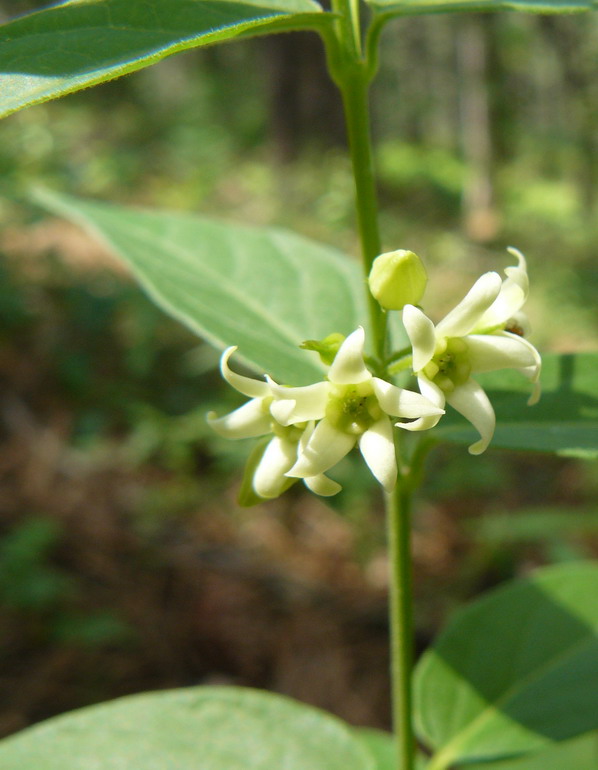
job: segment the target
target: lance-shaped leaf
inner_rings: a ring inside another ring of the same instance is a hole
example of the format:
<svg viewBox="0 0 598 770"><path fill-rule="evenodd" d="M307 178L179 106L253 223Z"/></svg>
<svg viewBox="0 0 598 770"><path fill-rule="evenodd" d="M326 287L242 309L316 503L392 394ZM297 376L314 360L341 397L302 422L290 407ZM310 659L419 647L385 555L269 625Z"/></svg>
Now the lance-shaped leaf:
<svg viewBox="0 0 598 770"><path fill-rule="evenodd" d="M392 17L400 16L455 12L475 12L518 11L547 14L580 12L596 9L596 0L365 0L371 5L378 15L376 24L380 24Z"/></svg>
<svg viewBox="0 0 598 770"><path fill-rule="evenodd" d="M598 729L598 564L581 561L538 570L529 578L513 582L496 590L457 614L433 646L421 659L416 672L417 719L419 732L426 744L436 751L428 770L445 770L465 763L494 761L551 748L556 743Z"/></svg>
<svg viewBox="0 0 598 770"><path fill-rule="evenodd" d="M320 6L313 0L73 0L20 18L0 26L0 118L26 106L48 100L125 74L152 64L167 56L190 48L222 42L241 35L247 36L289 29L316 28L331 21L332 14L323 14Z"/></svg>
<svg viewBox="0 0 598 770"><path fill-rule="evenodd" d="M519 373L507 370L475 376L488 395L496 413L497 425L490 447L495 448L549 452L561 455L589 459L598 457L598 353L583 353L572 355L547 354L542 356L542 395L539 402L531 407L526 404L531 387ZM476 433L450 408L435 431L438 438L466 445L476 438Z"/></svg>
<svg viewBox="0 0 598 770"><path fill-rule="evenodd" d="M339 251L285 231L272 228L255 228L225 223L186 214L136 210L45 192L37 196L38 201L47 209L81 225L101 238L131 269L141 284L159 306L217 347L238 346L240 356L259 372L266 372L281 382L298 385L321 379L325 369L316 353L300 350L298 344L307 339L321 339L333 332L348 334L365 321L362 281L357 265Z"/></svg>

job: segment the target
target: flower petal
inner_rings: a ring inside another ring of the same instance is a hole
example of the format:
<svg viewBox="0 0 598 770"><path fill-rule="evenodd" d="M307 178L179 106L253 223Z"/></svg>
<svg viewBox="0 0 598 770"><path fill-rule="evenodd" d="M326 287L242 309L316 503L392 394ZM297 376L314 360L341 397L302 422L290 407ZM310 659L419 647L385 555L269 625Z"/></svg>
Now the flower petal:
<svg viewBox="0 0 598 770"><path fill-rule="evenodd" d="M387 492L391 492L397 481L397 467L392 427L390 420L384 416L363 433L359 441L359 448L368 466L375 477L382 485Z"/></svg>
<svg viewBox="0 0 598 770"><path fill-rule="evenodd" d="M307 478L323 473L342 459L355 445L357 437L345 433L333 427L325 417L316 426L308 442L300 451L298 460L295 464L285 475L292 477Z"/></svg>
<svg viewBox="0 0 598 770"><path fill-rule="evenodd" d="M282 426L315 419L319 419L324 416L328 393L330 387L328 383L324 381L307 386L290 388L278 385L268 378L271 391L275 398L270 408L273 416Z"/></svg>
<svg viewBox="0 0 598 770"><path fill-rule="evenodd" d="M404 423L400 422L395 424L395 426L409 431L417 431L426 430L435 427L444 413L445 399L444 392L435 384L423 375L418 375L418 384L422 395L439 410L438 414L427 417L421 417L412 422Z"/></svg>
<svg viewBox="0 0 598 770"><path fill-rule="evenodd" d="M403 310L403 323L412 346L413 350L413 363L412 367L415 372L419 371L430 361L434 354L436 345L436 335L433 322L418 308L412 305L406 305Z"/></svg>
<svg viewBox="0 0 598 770"><path fill-rule="evenodd" d="M479 432L481 436L480 440L469 447L469 453L476 455L481 454L488 446L492 438L495 427L495 414L491 404L485 392L478 383L471 379L464 384L458 387L451 393L446 396L448 403L470 421Z"/></svg>
<svg viewBox="0 0 598 770"><path fill-rule="evenodd" d="M328 377L330 382L341 385L350 384L357 384L370 378L371 374L365 365L363 356L365 335L363 327L359 327L343 341L329 370Z"/></svg>
<svg viewBox="0 0 598 770"><path fill-rule="evenodd" d="M421 394L437 407L444 410L445 402L445 395L441 388L421 374L418 378L418 384Z"/></svg>
<svg viewBox="0 0 598 770"><path fill-rule="evenodd" d="M419 393L397 387L379 378L373 377L372 382L375 394L382 409L387 414L412 419L437 415L442 415L444 412L443 408L432 402Z"/></svg>
<svg viewBox="0 0 598 770"><path fill-rule="evenodd" d="M511 315L504 324L499 325L506 331L517 334L526 338L531 334L531 325L527 316L523 310L519 310Z"/></svg>
<svg viewBox="0 0 598 770"><path fill-rule="evenodd" d="M525 339L518 338L530 348L530 352L535 358L534 364L519 370L534 386L531 396L528 400L527 404L531 406L537 403L541 394L541 389L540 378L542 363L540 355L535 347ZM513 336L503 331L502 336Z"/></svg>
<svg viewBox="0 0 598 770"><path fill-rule="evenodd" d="M240 375L232 371L228 366L228 361L233 353L238 349L235 345L226 349L221 356L220 365L220 369L223 377L234 389L251 398L260 397L266 397L269 393L269 387L267 383L262 381Z"/></svg>
<svg viewBox="0 0 598 770"><path fill-rule="evenodd" d="M532 393L529 398L527 402L527 406L532 406L536 404L539 400L541 395L541 384L538 379L534 379L530 378L534 386Z"/></svg>
<svg viewBox="0 0 598 770"><path fill-rule="evenodd" d="M307 444L313 433L315 428L316 423L313 421L309 421L301 434L299 441L299 448L298 450L300 454Z"/></svg>
<svg viewBox="0 0 598 770"><path fill-rule="evenodd" d="M255 398L228 414L218 418L214 412L209 412L206 419L209 425L214 431L225 438L240 439L254 437L266 434L271 431L271 416L264 407L263 399Z"/></svg>
<svg viewBox="0 0 598 770"><path fill-rule="evenodd" d="M519 368L536 367L540 365L539 355L535 348L523 338L513 334L505 333L483 335L470 335L463 339L467 346L473 373L490 372L505 368Z"/></svg>
<svg viewBox="0 0 598 770"><path fill-rule="evenodd" d="M541 358L536 348L525 339L517 335L506 332L498 332L491 335L471 335L464 339L467 344L474 373L486 372L504 368L515 368L535 386L527 404L532 405L539 401L541 390L539 380L541 369Z"/></svg>
<svg viewBox="0 0 598 770"><path fill-rule="evenodd" d="M490 272L481 276L475 283L463 300L437 325L436 330L437 337L461 337L471 332L478 324L480 319L496 299L500 291L502 283L500 276L495 272Z"/></svg>
<svg viewBox="0 0 598 770"><path fill-rule="evenodd" d="M304 479L305 485L313 492L321 496L328 497L337 494L343 487L335 481L322 474L318 475L313 477L308 477Z"/></svg>
<svg viewBox="0 0 598 770"><path fill-rule="evenodd" d="M502 284L498 297L483 315L476 326L477 330L502 325L517 313L526 301L529 290L529 282L525 258L519 251L513 248L507 250L518 259L518 265L505 268L506 279Z"/></svg>
<svg viewBox="0 0 598 770"><path fill-rule="evenodd" d="M274 436L267 446L261 459L255 470L253 478L253 488L260 497L268 499L278 497L288 485L289 479L284 475L292 466L296 460L297 454L297 443Z"/></svg>

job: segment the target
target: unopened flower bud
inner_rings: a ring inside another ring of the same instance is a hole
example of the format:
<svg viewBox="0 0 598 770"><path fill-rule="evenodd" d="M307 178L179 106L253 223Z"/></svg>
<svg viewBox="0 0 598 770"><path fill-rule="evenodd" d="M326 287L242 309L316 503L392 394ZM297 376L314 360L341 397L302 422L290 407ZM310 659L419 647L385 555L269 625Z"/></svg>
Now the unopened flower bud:
<svg viewBox="0 0 598 770"><path fill-rule="evenodd" d="M427 283L427 272L421 260L414 252L406 250L399 250L382 254L374 260L369 277L369 287L372 294L385 310L401 310L406 304L418 305L424 293Z"/></svg>

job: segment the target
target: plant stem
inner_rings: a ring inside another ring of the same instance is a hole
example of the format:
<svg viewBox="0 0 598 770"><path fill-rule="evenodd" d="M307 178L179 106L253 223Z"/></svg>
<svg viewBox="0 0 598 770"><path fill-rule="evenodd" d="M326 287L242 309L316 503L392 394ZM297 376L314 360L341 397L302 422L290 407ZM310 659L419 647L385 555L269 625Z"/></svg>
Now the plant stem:
<svg viewBox="0 0 598 770"><path fill-rule="evenodd" d="M367 280L374 259L381 253L381 241L378 223L378 205L371 138L369 100L370 67L363 56L357 0L332 0L333 9L339 16L335 34L326 38L330 74L341 92L344 110L355 187L357 220L360 239L363 271ZM386 345L386 317L380 306L368 290L365 284L371 328L376 354L383 361Z"/></svg>
<svg viewBox="0 0 598 770"><path fill-rule="evenodd" d="M412 614L412 573L410 540L411 526L411 489L408 479L402 477L392 493L386 496L390 577L389 605L390 613L393 724L398 749L399 761L398 770L414 770L415 744L412 720L413 625Z"/></svg>
<svg viewBox="0 0 598 770"><path fill-rule="evenodd" d="M357 217L361 246L363 271L367 279L373 261L381 252L381 241L378 226L378 207L370 133L368 89L368 79L364 67L359 67L348 73L340 85L344 108L355 184ZM386 342L386 317L378 303L368 290L366 284L366 289L371 328L373 336L376 354L381 361L384 357Z"/></svg>
<svg viewBox="0 0 598 770"><path fill-rule="evenodd" d="M365 59L362 52L362 47L358 0L332 0L332 8L337 17L334 33L325 35L329 70L342 95L356 194L356 206L364 275L367 280L374 259L382 252L378 221L378 207L370 127L369 85L375 69L375 45L370 38ZM412 705L411 682L413 654L410 537L411 476L407 473L400 480L393 493L386 496L390 568L391 679L394 731L399 750L397 770L413 770L415 750L412 722ZM386 315L369 291L364 280L370 320L376 355L381 363L385 361L387 340Z"/></svg>

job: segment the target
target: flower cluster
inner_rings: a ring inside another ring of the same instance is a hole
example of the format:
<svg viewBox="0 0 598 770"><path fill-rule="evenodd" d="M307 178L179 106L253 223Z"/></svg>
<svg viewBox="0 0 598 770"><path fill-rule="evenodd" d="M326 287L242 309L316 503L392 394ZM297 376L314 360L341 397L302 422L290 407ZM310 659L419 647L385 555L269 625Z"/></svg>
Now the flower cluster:
<svg viewBox="0 0 598 770"><path fill-rule="evenodd" d="M525 258L516 250L510 249L518 264L506 269L504 281L495 271L484 274L463 299L437 326L414 304L405 304L405 282L415 287L418 302L425 286L425 273L412 252L394 252L378 257L375 263L375 294L382 305L389 298L389 308L403 307L403 321L411 346L399 363L400 369L411 368L421 392L404 389L373 375L364 361L365 334L361 326L340 343L340 335L331 335L338 350L323 358L330 363L325 380L305 387L287 387L266 376L264 381L246 377L231 370L228 362L236 347L227 348L221 359L221 372L226 382L251 400L223 418L210 413L207 421L216 432L229 439L268 436L251 462L251 488L259 500L277 497L299 478L315 493L326 496L337 494L341 485L324 475L357 445L370 470L386 491L392 491L397 479L393 426L415 432L435 427L444 413L447 403L470 421L481 436L468 450L479 455L490 443L495 427L495 414L486 394L473 375L505 368L516 368L535 385L528 404L538 401L541 361L537 350L522 336L528 323L521 311L529 290ZM401 270L411 271L400 286Z"/></svg>
<svg viewBox="0 0 598 770"><path fill-rule="evenodd" d="M357 444L373 474L388 492L395 486L397 473L391 417L413 420L408 424L413 430L427 419L437 419L445 411L420 394L400 388L372 375L364 363L364 330L360 327L342 342L328 372L327 380L304 387L283 387L268 377L264 382L233 373L227 362L236 348L228 348L222 356L221 369L224 380L252 400L228 415L218 418L211 412L207 421L215 431L226 438L245 438L273 434L253 472L253 488L258 496L265 499L276 497L289 485L289 479L302 479L312 491L325 496L336 494L341 486L324 475Z"/></svg>

